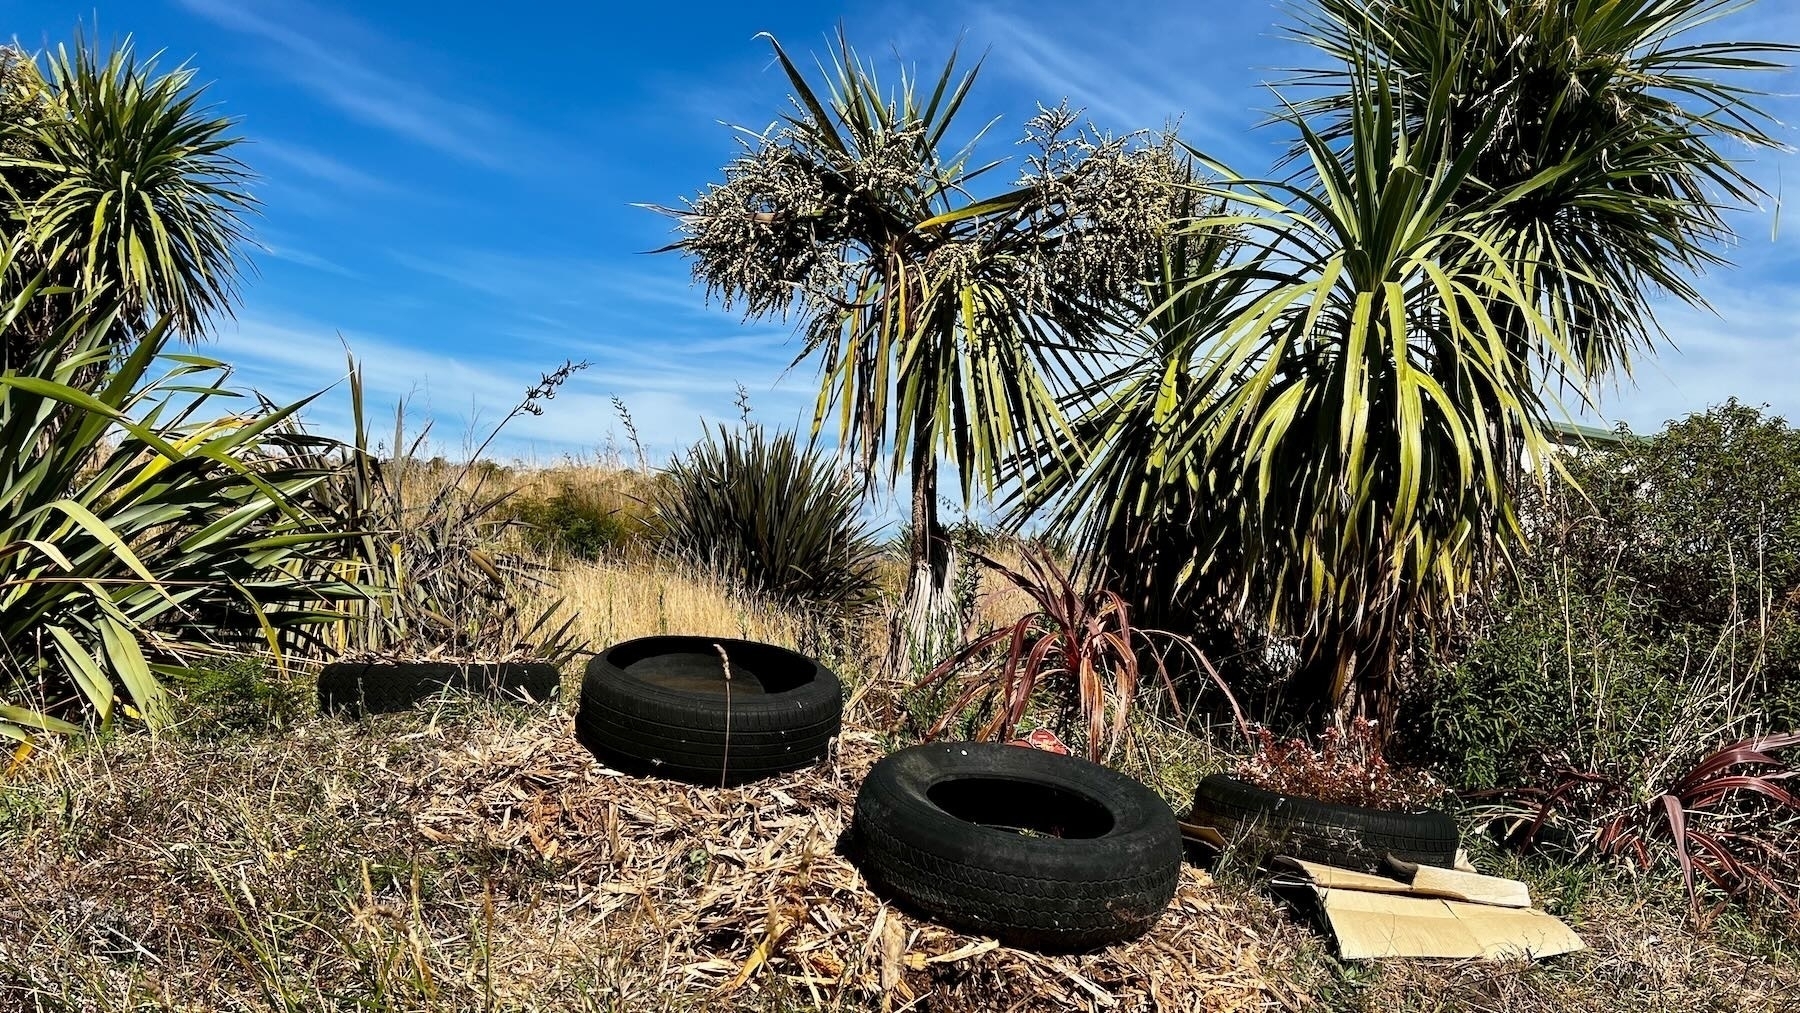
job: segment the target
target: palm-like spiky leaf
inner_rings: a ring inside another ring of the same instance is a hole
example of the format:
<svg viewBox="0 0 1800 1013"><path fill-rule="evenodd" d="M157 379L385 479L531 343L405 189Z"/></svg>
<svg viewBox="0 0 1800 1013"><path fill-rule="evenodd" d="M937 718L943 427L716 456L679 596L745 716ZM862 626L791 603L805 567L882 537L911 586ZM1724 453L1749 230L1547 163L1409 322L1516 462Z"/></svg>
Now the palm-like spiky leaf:
<svg viewBox="0 0 1800 1013"><path fill-rule="evenodd" d="M1594 848L1602 854L1624 857L1646 871L1669 857L1680 871L1692 904L1699 905L1702 880L1733 898L1764 894L1784 902L1790 912L1800 912L1800 850L1794 834L1800 827L1800 772L1777 755L1800 745L1800 732L1760 736L1728 744L1710 753L1668 787L1642 804L1629 807L1602 824L1595 837Z"/></svg>
<svg viewBox="0 0 1800 1013"><path fill-rule="evenodd" d="M21 739L37 731L72 731L84 713L100 721L112 720L121 693L136 713L154 725L170 717L162 680L207 659L261 645L277 655L312 639L314 627L333 619L326 602L358 593L344 582L309 579L298 572L313 558L332 555L339 536L295 506L329 474L308 464L312 438L282 428L305 403L269 410L223 411L225 365L199 356L161 357L168 321L154 325L122 360L112 343L117 309L84 301L81 314L64 319L23 365L0 374L0 734ZM0 339L22 318L42 318L36 302L67 297L29 280L0 312ZM0 271L11 269L21 250L0 250Z"/></svg>
<svg viewBox="0 0 1800 1013"><path fill-rule="evenodd" d="M1298 82L1327 89L1303 108L1330 121L1327 136L1343 136L1351 92L1347 84L1373 64L1383 67L1389 84L1406 98L1416 131L1432 116L1457 150L1473 146L1479 153L1459 205L1489 204L1502 227L1492 233L1496 247L1531 285L1537 310L1569 336L1574 352L1568 364L1578 385L1628 366L1657 332L1649 301L1662 294L1700 305L1693 275L1723 263L1721 247L1732 235L1724 213L1757 203L1763 191L1722 143L1752 149L1778 147L1743 75L1783 70L1779 59L1800 47L1764 42L1699 39L1700 32L1755 5L1751 0L1307 0L1296 35L1332 58L1333 66L1301 74ZM1536 183L1518 200L1496 200L1496 196L1528 182ZM1513 320L1508 339L1523 346L1532 336Z"/></svg>
<svg viewBox="0 0 1800 1013"><path fill-rule="evenodd" d="M1200 524L1212 494L1203 461L1186 443L1208 406L1196 393L1196 372L1209 345L1253 292L1257 273L1251 264L1239 264L1244 245L1236 229L1221 228L1178 232L1150 253L1139 296L1114 312L1126 324L1108 351L1118 367L1079 386L1067 398L1076 411L1059 447L1044 449L1020 469L1024 481L1014 488L1009 521L1016 526L1035 516L1045 516L1051 535L1071 541L1077 559L1093 578L1121 592L1141 621L1163 628L1198 631L1207 624L1197 611L1209 602L1193 589L1203 562L1214 572L1229 570L1216 526L1208 530ZM1217 201L1205 206L1192 192L1180 210L1184 218L1209 217L1224 210Z"/></svg>
<svg viewBox="0 0 1800 1013"><path fill-rule="evenodd" d="M105 54L80 37L48 54L43 77L29 60L18 65L22 87L39 87L43 99L0 127L0 177L5 183L8 217L27 232L53 279L88 293L111 292L125 326L138 330L149 320L166 316L175 332L197 337L208 318L231 313L246 215L256 204L247 191L249 172L230 152L239 140L230 135L231 121L208 110L189 66L159 74L155 57L138 61L129 39Z"/></svg>
<svg viewBox="0 0 1800 1013"><path fill-rule="evenodd" d="M1196 221L1195 229L1235 229L1253 254L1192 283L1196 288L1248 272L1255 290L1217 330L1194 374L1195 417L1178 448L1210 469L1200 525L1233 553L1228 600L1266 606L1277 627L1306 631L1323 683L1309 692L1341 705L1361 675L1367 704L1378 705L1392 666L1400 616L1439 617L1498 548L1518 537L1507 478L1516 456L1544 457L1552 415L1535 361L1514 354L1495 318L1505 313L1525 322L1539 339L1536 356L1565 365L1572 354L1557 329L1539 315L1529 282L1497 247L1498 225L1482 210L1457 207L1481 145L1454 146L1441 128L1414 132L1407 123L1439 124L1435 117L1408 119L1379 74L1351 82L1355 95L1341 146L1292 115L1309 163L1310 181L1252 181L1229 175L1201 192L1228 205L1224 213ZM1533 182L1502 194L1505 200L1528 199Z"/></svg>

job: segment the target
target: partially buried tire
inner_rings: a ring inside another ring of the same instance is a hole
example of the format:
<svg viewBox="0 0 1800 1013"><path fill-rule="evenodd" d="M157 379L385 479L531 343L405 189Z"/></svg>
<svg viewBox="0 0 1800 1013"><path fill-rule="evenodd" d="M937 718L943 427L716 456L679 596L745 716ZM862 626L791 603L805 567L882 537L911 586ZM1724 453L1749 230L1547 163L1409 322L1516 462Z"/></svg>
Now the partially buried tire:
<svg viewBox="0 0 1800 1013"><path fill-rule="evenodd" d="M742 640L683 636L658 636L623 642L594 657L588 666L576 720L577 737L603 762L632 773L651 774L698 784L737 784L814 765L826 755L841 726L842 688L834 672L816 660L778 646Z"/></svg>
<svg viewBox="0 0 1800 1013"><path fill-rule="evenodd" d="M403 711L446 691L492 698L544 702L557 697L561 678L556 666L543 663L488 663L462 664L439 662L339 662L324 666L317 681L321 711L342 716Z"/></svg>
<svg viewBox="0 0 1800 1013"><path fill-rule="evenodd" d="M1444 812L1397 812L1357 806L1329 804L1313 799L1270 791L1225 775L1215 774L1204 778L1196 788L1190 822L1213 826L1227 838L1266 852L1265 858L1283 856L1367 872L1381 872L1386 868L1385 857L1389 855L1406 862L1443 867L1453 867L1460 836L1454 819Z"/></svg>
<svg viewBox="0 0 1800 1013"><path fill-rule="evenodd" d="M860 789L853 820L853 842L864 872L874 883L946 924L997 937L1011 945L1055 951L1079 951L1138 936L1156 922L1176 891L1183 852L1180 830L1170 807L1147 786L1095 763L999 742L915 745L878 761Z"/></svg>

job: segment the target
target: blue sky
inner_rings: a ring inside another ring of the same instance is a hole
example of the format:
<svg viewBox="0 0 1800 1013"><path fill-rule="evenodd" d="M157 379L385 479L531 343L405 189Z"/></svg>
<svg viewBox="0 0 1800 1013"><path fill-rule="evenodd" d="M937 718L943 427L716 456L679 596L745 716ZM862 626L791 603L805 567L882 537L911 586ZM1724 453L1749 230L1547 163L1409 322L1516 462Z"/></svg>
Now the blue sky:
<svg viewBox="0 0 1800 1013"><path fill-rule="evenodd" d="M966 54L987 56L969 118L999 117L990 147L1002 156L1038 104L1070 99L1105 129L1153 128L1179 117L1184 138L1248 172L1267 167L1285 138L1251 129L1273 101L1264 84L1304 56L1276 37L1281 11L1262 0L1167 3L728 3L471 3L464 0L25 0L0 0L0 27L33 49L68 39L78 24L106 39L132 33L142 51L165 50L168 64L191 58L223 111L239 119L265 207L238 321L223 327L208 350L237 364L240 380L284 397L334 384L345 372L339 334L363 358L371 392L384 405L409 396L415 419L431 418L447 451L504 411L536 377L570 357L593 362L540 417L520 419L500 445L502 454L542 461L598 451L617 430L610 397L623 398L656 457L698 435L701 418L735 419L734 386L744 384L760 418L777 423L810 417L816 374L809 363L787 370L796 348L782 323L746 323L704 304L678 257L645 254L668 240L667 222L632 203L674 203L710 182L735 149L724 121L762 128L782 110L788 89L756 33L773 32L796 55L820 52L840 19L859 46L935 66L961 32ZM1662 316L1678 347L1641 366L1635 386L1609 392L1600 414L1644 429L1735 395L1800 420L1800 240L1767 212L1743 216L1736 268L1702 280L1717 315L1669 306ZM1728 34L1800 42L1800 3L1766 0ZM1753 171L1772 188L1800 186L1800 162L1791 154L1759 153ZM312 411L321 426L342 429L346 405L340 388ZM1800 100L1783 96L1770 105L1787 123L1800 122ZM1762 82L1777 91L1800 92L1800 74Z"/></svg>

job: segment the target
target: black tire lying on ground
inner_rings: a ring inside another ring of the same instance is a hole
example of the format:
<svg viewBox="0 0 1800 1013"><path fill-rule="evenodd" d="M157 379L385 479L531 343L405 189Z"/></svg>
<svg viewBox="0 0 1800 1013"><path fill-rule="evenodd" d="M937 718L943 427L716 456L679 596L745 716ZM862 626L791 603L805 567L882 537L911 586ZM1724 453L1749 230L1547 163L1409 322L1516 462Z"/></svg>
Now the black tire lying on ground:
<svg viewBox="0 0 1800 1013"><path fill-rule="evenodd" d="M594 657L587 666L576 723L577 736L602 762L633 773L646 773L699 784L736 784L807 767L824 757L841 728L842 690L837 675L817 661L781 647L749 641L689 636L658 636L623 642ZM731 677L727 684L721 647L729 661Z"/></svg>
<svg viewBox="0 0 1800 1013"><path fill-rule="evenodd" d="M1451 868L1460 842L1455 819L1443 812L1398 812L1329 803L1270 791L1225 775L1215 774L1204 778L1196 788L1190 822L1213 826L1227 838L1267 852L1262 858L1284 856L1372 873L1384 872L1387 854L1406 862Z"/></svg>
<svg viewBox="0 0 1800 1013"><path fill-rule="evenodd" d="M1177 889L1183 850L1179 827L1169 807L1147 785L1087 761L998 742L915 745L878 761L859 791L853 822L853 846L869 880L929 914L957 927L995 936L1014 946L1076 952L1140 935L1157 920Z"/></svg>
<svg viewBox="0 0 1800 1013"><path fill-rule="evenodd" d="M354 663L342 662L324 666L317 681L321 711L345 716L402 711L447 690L492 698L528 699L542 703L557 697L561 676L556 667L545 663L505 663L385 662Z"/></svg>

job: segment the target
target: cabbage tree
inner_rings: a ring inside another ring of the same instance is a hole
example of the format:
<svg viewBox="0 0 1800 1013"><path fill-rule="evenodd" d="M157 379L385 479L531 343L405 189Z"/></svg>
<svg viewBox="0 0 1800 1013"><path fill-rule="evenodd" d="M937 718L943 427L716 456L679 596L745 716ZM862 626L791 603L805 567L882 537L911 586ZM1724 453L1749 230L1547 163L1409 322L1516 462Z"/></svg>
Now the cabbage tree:
<svg viewBox="0 0 1800 1013"><path fill-rule="evenodd" d="M842 37L817 86L772 42L792 89L792 109L768 132L743 131L744 148L716 184L672 210L681 238L670 248L686 255L706 292L751 317L792 319L805 343L799 358L821 365L815 432L831 422L859 465L897 485L904 475L910 485L909 641L916 651L942 632L950 601L951 547L938 513L940 462L952 468L963 501L994 488L1009 461L1026 447L1058 444L1062 420L1054 384L1085 367L1076 357L1108 323L1111 298L1131 285L1145 249L1159 241L1172 219L1180 168L1167 139L1094 137L1065 109L1046 110L1029 124L1026 140L1034 152L1008 188L982 196L1003 163L977 161L980 136L957 121L977 71L959 74L954 54L933 79L904 73L886 90L871 69Z"/></svg>
<svg viewBox="0 0 1800 1013"><path fill-rule="evenodd" d="M1530 282L1537 309L1571 341L1578 388L1629 370L1634 354L1653 350L1660 331L1651 304L1660 296L1702 306L1695 276L1726 264L1724 248L1735 239L1726 215L1756 206L1766 194L1749 173L1745 155L1778 148L1773 122L1756 104L1762 94L1741 76L1779 71L1796 45L1723 38L1725 20L1756 6L1756 0L1308 0L1294 35L1330 59L1324 67L1299 75L1294 84L1317 91L1301 107L1329 138L1344 136L1360 78L1377 66L1401 99L1416 132L1429 116L1453 148L1478 150L1458 206L1489 208L1499 252ZM1516 356L1530 356L1535 338L1523 320L1501 319ZM1505 201L1498 196L1529 185L1524 197Z"/></svg>
<svg viewBox="0 0 1800 1013"><path fill-rule="evenodd" d="M232 152L241 141L232 134L233 121L208 108L192 67L161 71L157 56L140 59L129 39L106 52L81 37L36 59L11 46L0 51L0 218L7 235L26 235L32 245L0 284L9 295L38 273L84 297L104 293L116 312L119 341L141 334L155 321L166 319L172 334L198 338L210 318L231 313L247 216L254 208L249 172ZM17 359L27 340L41 340L67 316L71 304L47 298L32 305L46 315L14 321L7 353Z"/></svg>

